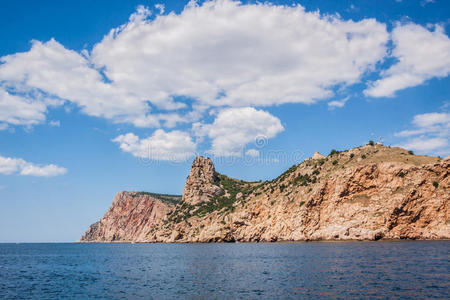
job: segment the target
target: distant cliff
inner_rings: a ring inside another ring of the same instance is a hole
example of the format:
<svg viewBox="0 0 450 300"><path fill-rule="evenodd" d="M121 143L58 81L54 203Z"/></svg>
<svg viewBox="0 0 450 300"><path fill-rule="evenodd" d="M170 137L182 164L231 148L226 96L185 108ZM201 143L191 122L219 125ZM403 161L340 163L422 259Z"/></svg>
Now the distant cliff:
<svg viewBox="0 0 450 300"><path fill-rule="evenodd" d="M173 208L181 199L181 196L164 195L142 192L128 192L124 191L116 194L111 206L104 216L97 222L90 226L80 241L100 241L104 242L121 241L142 241L146 239L149 231L162 222L162 221Z"/></svg>
<svg viewBox="0 0 450 300"><path fill-rule="evenodd" d="M183 197L131 192L121 192L116 195L112 205L103 218L91 226L80 241L110 242L115 241L152 242L200 242L338 240L419 239L450 239L450 219L449 215L450 189L449 179L450 157L445 159L414 155L401 148L392 148L379 145L367 145L342 152L334 151L327 157L318 154L291 168L274 180L263 182L249 182L233 179L216 172L210 159L199 156L195 159L185 186Z"/></svg>

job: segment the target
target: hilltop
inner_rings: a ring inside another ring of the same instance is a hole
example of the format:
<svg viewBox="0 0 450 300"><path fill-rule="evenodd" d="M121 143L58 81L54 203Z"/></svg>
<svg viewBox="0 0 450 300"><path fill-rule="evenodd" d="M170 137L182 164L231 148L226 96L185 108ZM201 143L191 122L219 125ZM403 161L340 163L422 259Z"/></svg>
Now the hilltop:
<svg viewBox="0 0 450 300"><path fill-rule="evenodd" d="M95 241L105 242L118 241L149 242L234 242L325 240L431 239L450 239L449 198L449 171L450 159L416 155L404 149L372 144L344 151L333 151L326 157L317 153L312 157L292 167L275 179L263 182L249 182L231 178L217 172L210 158L198 157L194 160L182 197L147 193L123 192L117 194L110 209L100 221L92 225L80 241L86 242Z"/></svg>

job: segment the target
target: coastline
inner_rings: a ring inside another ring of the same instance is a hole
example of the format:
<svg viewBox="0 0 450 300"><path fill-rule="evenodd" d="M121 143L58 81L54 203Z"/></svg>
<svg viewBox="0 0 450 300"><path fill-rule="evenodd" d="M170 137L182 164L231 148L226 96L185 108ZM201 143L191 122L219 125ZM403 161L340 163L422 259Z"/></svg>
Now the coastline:
<svg viewBox="0 0 450 300"><path fill-rule="evenodd" d="M307 243L353 243L351 242L359 243L376 242L380 243L385 242L423 242L446 241L450 241L450 239L381 239L377 240L361 239L360 240L354 239L347 239L343 240L335 239L328 240L307 240L273 241L242 241L227 242L223 241L215 242L194 242L184 241L176 242L178 241L168 242L143 242L121 241L76 241L71 243L84 244L148 244L284 244Z"/></svg>

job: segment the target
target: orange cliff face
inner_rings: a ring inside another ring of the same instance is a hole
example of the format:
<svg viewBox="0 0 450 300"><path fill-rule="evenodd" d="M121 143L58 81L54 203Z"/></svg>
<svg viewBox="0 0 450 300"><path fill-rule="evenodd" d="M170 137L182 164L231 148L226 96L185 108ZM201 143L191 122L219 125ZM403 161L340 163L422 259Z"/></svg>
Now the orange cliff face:
<svg viewBox="0 0 450 300"><path fill-rule="evenodd" d="M325 157L319 154L291 168L274 180L265 182L246 182L230 178L216 172L210 159L201 157L195 159L186 183L182 200L173 195L170 202L147 193L122 192L117 194L111 207L100 221L92 225L80 241L184 242L269 241L338 240L419 239L450 239L450 233L450 185L449 180L450 158L442 159L424 156L412 155L403 149L376 145L359 147Z"/></svg>

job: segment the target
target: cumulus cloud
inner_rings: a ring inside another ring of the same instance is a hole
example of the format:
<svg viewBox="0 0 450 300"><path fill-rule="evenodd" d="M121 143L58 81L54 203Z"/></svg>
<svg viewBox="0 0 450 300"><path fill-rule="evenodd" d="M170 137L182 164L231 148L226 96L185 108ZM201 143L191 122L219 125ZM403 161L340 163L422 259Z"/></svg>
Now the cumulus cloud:
<svg viewBox="0 0 450 300"><path fill-rule="evenodd" d="M445 156L450 154L450 145L449 141L450 137L450 113L443 112L439 113L431 113L421 114L414 116L411 129L406 130L395 133L395 136L408 139L400 145L403 148L415 150L425 153L431 153Z"/></svg>
<svg viewBox="0 0 450 300"><path fill-rule="evenodd" d="M189 2L181 13L162 15L165 6L158 4L154 5L161 13L154 16L148 8L140 6L124 25L113 29L90 51L77 52L66 48L53 39L47 42L34 41L29 51L5 56L0 59L0 86L31 91L35 94L43 94L74 103L86 114L111 120L118 123L130 123L138 127L170 127L199 120L205 107L220 106L268 106L291 102L310 103L332 96L337 86L346 86L359 82L365 72L373 70L375 64L385 58L389 36L385 25L373 19L364 19L357 22L315 12L306 12L302 6L284 6L267 3L247 4L229 0L214 0L197 5L195 1ZM399 59L398 63L382 73L382 78L366 90L366 94L375 97L393 95L396 90L419 84L429 78L447 76L449 71L449 41L442 28L437 25L433 33L415 24L396 26L392 35L395 46L393 56ZM33 106L36 116L28 121L32 125L43 121L47 109L40 103ZM343 102L331 101L329 107L340 107ZM180 113L178 109L193 110ZM7 110L14 110L10 104Z"/></svg>
<svg viewBox="0 0 450 300"><path fill-rule="evenodd" d="M385 55L388 36L385 25L369 18L358 22L341 20L338 16L321 15L317 12L306 12L302 6L279 6L268 4L247 4L228 0L206 1L200 6L191 1L180 14L157 15L150 20L151 12L141 5L127 23L113 30L90 51L84 50L80 53L66 48L53 39L47 42L33 41L30 51L5 56L0 59L0 86L25 89L36 94L42 93L78 105L84 113L122 123L131 123L138 127L172 127L179 123L190 122L198 118L198 108L205 106L266 106L290 102L311 103L332 95L335 85L348 85L359 81L362 74L369 69ZM173 110L193 109L193 114L185 118ZM34 108L41 123L45 112L45 108L41 106ZM157 8L163 13L163 6L157 4ZM180 97L189 101L174 101Z"/></svg>
<svg viewBox="0 0 450 300"><path fill-rule="evenodd" d="M12 174L16 174L30 176L45 177L49 177L61 175L67 173L67 169L58 166L53 164L45 165L39 165L28 162L20 158L16 158L4 157L0 155L0 174L8 175Z"/></svg>
<svg viewBox="0 0 450 300"><path fill-rule="evenodd" d="M413 129L405 130L394 134L399 137L406 137L421 134L432 134L444 136L448 136L450 129L450 113L431 113L421 114L414 116L412 123L414 127Z"/></svg>
<svg viewBox="0 0 450 300"><path fill-rule="evenodd" d="M255 142L259 139L261 139L257 146L264 146L268 139L272 138L284 130L279 119L267 112L250 107L242 108L231 108L220 111L212 124L204 124L196 123L193 128L195 133L199 136L207 136L212 139L212 147L209 152L218 156L241 156L244 146L251 142Z"/></svg>
<svg viewBox="0 0 450 300"><path fill-rule="evenodd" d="M47 110L47 106L45 102L11 94L0 87L0 130L8 128L9 125L17 125L30 126L39 124L45 121L45 114Z"/></svg>
<svg viewBox="0 0 450 300"><path fill-rule="evenodd" d="M434 31L430 31L423 27L415 24L398 25L392 32L392 39L395 46L391 55L399 61L388 69L381 72L382 78L372 83L370 87L364 91L366 95L374 97L387 97L394 96L396 91L419 85L431 78L436 77L442 78L450 75L450 40L442 27L436 25Z"/></svg>
<svg viewBox="0 0 450 300"><path fill-rule="evenodd" d="M94 47L91 57L93 63L99 68L103 68L106 75L118 86L131 88L136 94L143 95L158 106L168 102L174 95L184 95L206 105L261 106L291 102L312 103L333 94L332 88L339 84L348 85L359 81L362 74L370 68L385 55L388 36L385 25L377 22L373 19L367 19L357 22L342 20L338 17L306 12L302 6L277 6L269 4L243 4L234 1L219 0L206 2L201 5L188 5L182 13L159 16L152 21L140 17L138 22L130 22L113 31Z"/></svg>
<svg viewBox="0 0 450 300"><path fill-rule="evenodd" d="M45 42L33 41L30 51L0 57L0 130L16 125L31 126L45 122L47 112L52 104L79 107L81 112L91 116L104 118L116 123L130 123L137 127L156 128L175 128L181 124L193 124L193 133L211 139L211 153L223 155L235 155L259 134L271 138L283 130L280 120L259 108L288 103L310 104L334 96L336 90L345 91L348 86L359 83L366 73L378 70L374 67L386 57L390 37L385 25L373 19L345 20L339 16L308 12L300 5L286 6L267 3L243 3L230 0L205 1L200 5L191 0L181 12L164 14L164 5L155 4L156 15L144 6L139 6L126 23L112 30L91 49L78 52L65 47L53 39ZM448 76L449 54L448 38L438 25L433 32L414 24L398 25L391 34L395 47L392 55L399 61L381 74L381 79L371 84L365 93L375 97L393 95L397 90L422 83L429 78ZM150 138L141 139L133 134L119 136L115 140L123 150L142 158L147 144L158 144L156 158L171 160L183 157L195 150L196 144L186 131L173 131L156 130ZM165 147L157 142L165 139L186 142L185 148L172 145ZM205 124L202 120L211 111L218 112L213 124ZM330 108L343 107L347 99L328 102ZM228 123L224 116L231 116L242 123ZM254 120L239 119L242 114L256 116ZM223 136L221 130L232 133Z"/></svg>
<svg viewBox="0 0 450 300"><path fill-rule="evenodd" d="M149 115L150 107L142 98L134 94L132 90L123 88L107 82L100 72L92 67L88 58L79 53L65 48L53 39L45 43L34 41L30 51L1 57L0 74L0 81L4 86L32 92L37 95L44 93L77 104L83 112L89 115L113 120L115 122L127 122L139 127L154 127L159 126L159 119L155 116ZM45 119L44 114L46 107L39 106L36 110L40 115L40 120ZM14 109L12 104L9 109Z"/></svg>
<svg viewBox="0 0 450 300"><path fill-rule="evenodd" d="M306 12L302 6L279 6L268 4L246 4L228 0L206 1L200 6L191 1L180 14L157 15L150 20L151 12L141 5L127 23L113 30L89 52L85 50L80 53L66 48L53 39L47 42L34 41L29 51L1 57L0 83L5 86L30 90L36 93L41 92L78 105L84 113L122 123L131 123L139 127L172 127L179 123L196 120L171 111L169 117L155 110L172 111L190 106L194 102L193 111L202 106L266 106L290 102L312 103L333 94L333 88L337 85L348 85L359 81L362 74L385 55L388 36L385 25L369 18L358 22L341 20L338 16L321 15L317 12ZM181 96L190 101L174 101ZM40 121L45 111L39 107ZM157 8L162 13L163 7L159 4Z"/></svg>
<svg viewBox="0 0 450 300"><path fill-rule="evenodd" d="M191 138L189 134L185 132L174 130L176 131L166 132L162 129L158 129L150 137L142 139L132 133L128 133L124 135L120 135L111 141L118 143L122 151L130 153L136 157L153 160L181 161L187 159L195 154L196 144Z"/></svg>
<svg viewBox="0 0 450 300"><path fill-rule="evenodd" d="M450 121L450 114L448 113L425 113L427 114L416 115L413 120L413 122L416 126L423 127L430 127L436 125L440 125L445 124L449 125Z"/></svg>
<svg viewBox="0 0 450 300"><path fill-rule="evenodd" d="M411 149L416 150L422 152L426 152L433 151L437 149L447 147L448 145L448 140L444 138L434 138L420 137L418 138L414 138L410 140L406 143L401 145L402 148Z"/></svg>

